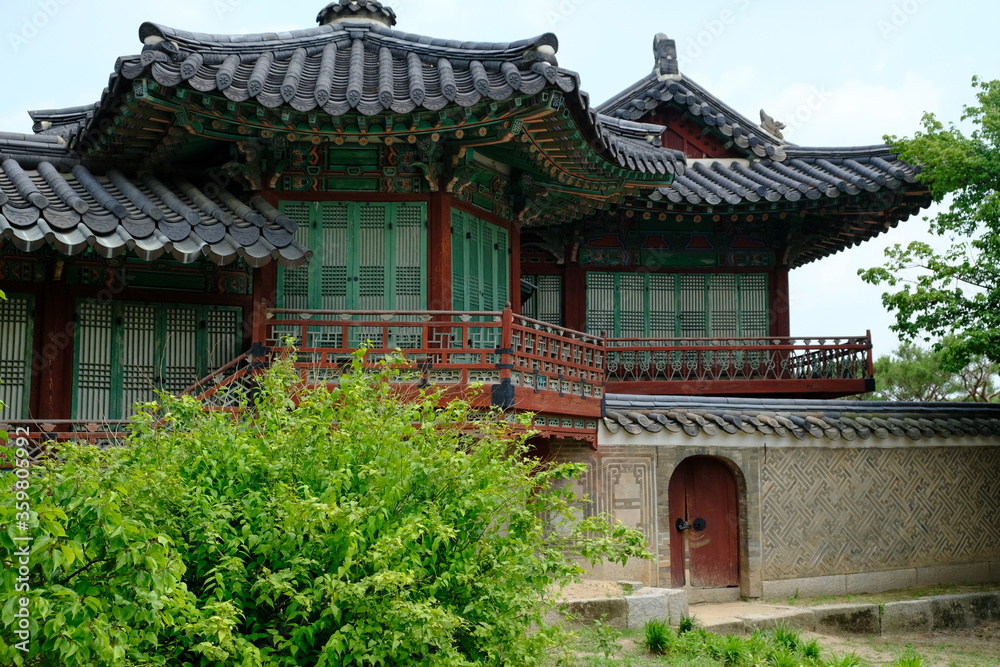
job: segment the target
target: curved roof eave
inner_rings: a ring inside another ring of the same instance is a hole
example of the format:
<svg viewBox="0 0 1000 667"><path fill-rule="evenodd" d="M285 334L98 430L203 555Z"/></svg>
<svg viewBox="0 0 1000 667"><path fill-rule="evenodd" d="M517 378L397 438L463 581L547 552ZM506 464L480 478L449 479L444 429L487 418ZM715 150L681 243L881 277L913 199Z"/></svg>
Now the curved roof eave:
<svg viewBox="0 0 1000 667"><path fill-rule="evenodd" d="M449 106L470 107L478 103L504 101L518 95L534 95L550 87L577 101L577 123L583 137L610 162L626 170L676 172L683 170L683 156L678 152L636 142L639 134L648 133L644 126L594 114L576 73L559 67L555 55L559 42L551 33L510 43L463 42L429 38L373 25L345 23L305 30L251 35L212 35L187 32L145 22L138 33L146 43L140 55L119 58L104 95L98 105L34 112L36 131L56 131L70 139L98 129L100 116L113 114L118 99L130 81L147 76L166 87L187 86L201 93L216 94L235 102L253 101L267 108L290 107L299 112L323 111L334 117L356 112L365 115L408 113L418 110L437 112Z"/></svg>

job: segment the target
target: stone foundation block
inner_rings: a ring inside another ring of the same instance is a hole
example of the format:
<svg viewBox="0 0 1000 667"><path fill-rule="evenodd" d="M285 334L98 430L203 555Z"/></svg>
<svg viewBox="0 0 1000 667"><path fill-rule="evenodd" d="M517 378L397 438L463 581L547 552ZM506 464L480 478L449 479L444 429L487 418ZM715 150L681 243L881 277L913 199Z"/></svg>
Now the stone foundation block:
<svg viewBox="0 0 1000 667"><path fill-rule="evenodd" d="M960 629L973 626L976 622L970 606L969 601L965 595L943 595L926 598L931 605L931 621L933 630L946 629Z"/></svg>
<svg viewBox="0 0 1000 667"><path fill-rule="evenodd" d="M885 591L917 587L917 569L906 569L877 572L853 574L846 575L846 594L865 593L877 593Z"/></svg>
<svg viewBox="0 0 1000 667"><path fill-rule="evenodd" d="M678 589L660 589L667 599L669 612L670 623L673 625L678 625L681 619L690 616L689 605L689 600L687 591Z"/></svg>
<svg viewBox="0 0 1000 667"><path fill-rule="evenodd" d="M764 630L772 629L782 625L804 631L814 632L816 628L815 616L812 609L801 609L803 610L793 609L777 613L747 615L742 617L749 630L757 629Z"/></svg>
<svg viewBox="0 0 1000 667"><path fill-rule="evenodd" d="M932 608L929 600L914 600L910 601L891 602L884 605L884 613L881 621L882 633L887 635L892 634L917 633L930 631L932 627Z"/></svg>
<svg viewBox="0 0 1000 667"><path fill-rule="evenodd" d="M628 606L625 598L621 597L614 598L598 598L575 600L566 603L565 615L582 622L591 622L599 620L611 627L618 629L628 629Z"/></svg>
<svg viewBox="0 0 1000 667"><path fill-rule="evenodd" d="M881 631L879 608L876 604L837 604L811 607L815 617L815 632L837 635L879 635Z"/></svg>
<svg viewBox="0 0 1000 667"><path fill-rule="evenodd" d="M721 635L743 635L747 633L747 623L741 618L720 618L702 626L706 631Z"/></svg>
<svg viewBox="0 0 1000 667"><path fill-rule="evenodd" d="M921 587L942 584L951 584L958 585L965 584L986 583L991 580L991 562L978 563L924 567L917 569L917 585Z"/></svg>
<svg viewBox="0 0 1000 667"><path fill-rule="evenodd" d="M647 621L654 620L668 621L670 615L667 596L661 595L633 595L625 598L627 609L627 628L632 629L641 629Z"/></svg>
<svg viewBox="0 0 1000 667"><path fill-rule="evenodd" d="M968 609L974 623L978 624L987 622L996 619L1000 619L1000 593L973 593L964 595L967 600Z"/></svg>
<svg viewBox="0 0 1000 667"><path fill-rule="evenodd" d="M776 599L794 597L817 597L829 595L847 595L846 577L841 575L781 580L763 581L763 594L765 599Z"/></svg>

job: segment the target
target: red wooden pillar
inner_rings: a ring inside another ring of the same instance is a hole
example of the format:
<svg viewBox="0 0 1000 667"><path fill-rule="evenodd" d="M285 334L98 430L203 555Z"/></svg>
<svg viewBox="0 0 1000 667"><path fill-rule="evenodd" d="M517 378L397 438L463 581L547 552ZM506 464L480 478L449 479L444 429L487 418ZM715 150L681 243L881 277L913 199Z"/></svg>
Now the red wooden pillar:
<svg viewBox="0 0 1000 667"><path fill-rule="evenodd" d="M586 331L586 291L585 272L583 268L575 264L567 264L564 268L563 294L564 300L564 316L566 328L578 331Z"/></svg>
<svg viewBox="0 0 1000 667"><path fill-rule="evenodd" d="M428 211L428 283L427 306L429 310L452 310L453 305L452 292L452 245L451 222L451 197L445 192L435 192L430 195Z"/></svg>
<svg viewBox="0 0 1000 667"><path fill-rule="evenodd" d="M510 249L509 264L509 282L510 286L509 297L514 314L522 314L521 279L521 260L520 256L521 244L521 234L520 223L515 220L510 224L510 238L509 245Z"/></svg>
<svg viewBox="0 0 1000 667"><path fill-rule="evenodd" d="M73 300L68 293L67 283L50 276L39 293L36 305L37 321L41 329L41 335L36 338L40 346L33 357L33 385L38 387L38 401L33 416L38 419L69 419L72 411L73 368L75 328Z"/></svg>
<svg viewBox="0 0 1000 667"><path fill-rule="evenodd" d="M773 271L770 286L769 333L773 337L790 337L790 305L789 282L789 267L778 267Z"/></svg>
<svg viewBox="0 0 1000 667"><path fill-rule="evenodd" d="M254 270L252 280L252 303L249 321L249 331L244 331L244 338L250 337L244 347L248 347L254 343L267 344L267 314L269 309L276 307L277 271L277 264L273 262L265 266Z"/></svg>
<svg viewBox="0 0 1000 667"><path fill-rule="evenodd" d="M786 338L790 336L790 312L789 271L788 267L777 267L772 273L770 284L769 333L772 338ZM782 351L774 354L774 361L778 370L778 377L786 379L791 377L786 365L790 352Z"/></svg>

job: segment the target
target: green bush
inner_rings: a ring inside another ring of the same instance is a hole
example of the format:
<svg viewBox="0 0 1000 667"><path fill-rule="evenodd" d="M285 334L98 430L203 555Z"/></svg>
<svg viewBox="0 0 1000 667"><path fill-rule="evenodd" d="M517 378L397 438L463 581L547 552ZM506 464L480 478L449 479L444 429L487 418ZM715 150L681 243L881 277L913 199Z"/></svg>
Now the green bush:
<svg viewBox="0 0 1000 667"><path fill-rule="evenodd" d="M127 447L105 450L68 446L34 473L31 487L32 525L31 652L23 654L8 642L15 619L10 603L3 610L0 664L79 666L129 665L262 666L540 664L559 633L541 622L553 602L548 590L579 575L575 557L621 561L644 553L643 535L600 517L574 521L575 498L565 482L582 471L579 465L547 465L526 458L524 439L495 414L477 421L465 401L442 406L437 392L401 400L399 374L388 365L375 374L363 372L359 354L350 373L335 388L299 388L286 361L262 375L255 405L238 416L205 410L191 398L164 398L162 405L147 406L136 420ZM0 535L4 589L11 583L15 545L7 534ZM14 508L3 505L0 520L10 526ZM11 497L12 477L0 481L3 497Z"/></svg>

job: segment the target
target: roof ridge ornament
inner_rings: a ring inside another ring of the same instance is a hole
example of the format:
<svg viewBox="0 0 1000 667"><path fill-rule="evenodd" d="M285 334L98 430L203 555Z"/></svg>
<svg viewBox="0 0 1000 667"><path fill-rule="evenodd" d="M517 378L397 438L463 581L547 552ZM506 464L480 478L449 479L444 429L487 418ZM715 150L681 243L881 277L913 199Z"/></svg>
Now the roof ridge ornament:
<svg viewBox="0 0 1000 667"><path fill-rule="evenodd" d="M781 130L786 128L785 124L779 121L777 121L762 109L760 111L761 124L760 125L761 129L775 137L776 139L783 140L784 138Z"/></svg>
<svg viewBox="0 0 1000 667"><path fill-rule="evenodd" d="M677 52L675 40L668 38L664 33L658 33L654 38L654 53L655 57L654 72L660 79L673 78L679 78L679 68L677 58Z"/></svg>
<svg viewBox="0 0 1000 667"><path fill-rule="evenodd" d="M317 22L321 26L348 21L379 24L390 28L396 25L396 16L393 10L377 0L337 0L331 2L317 14Z"/></svg>

